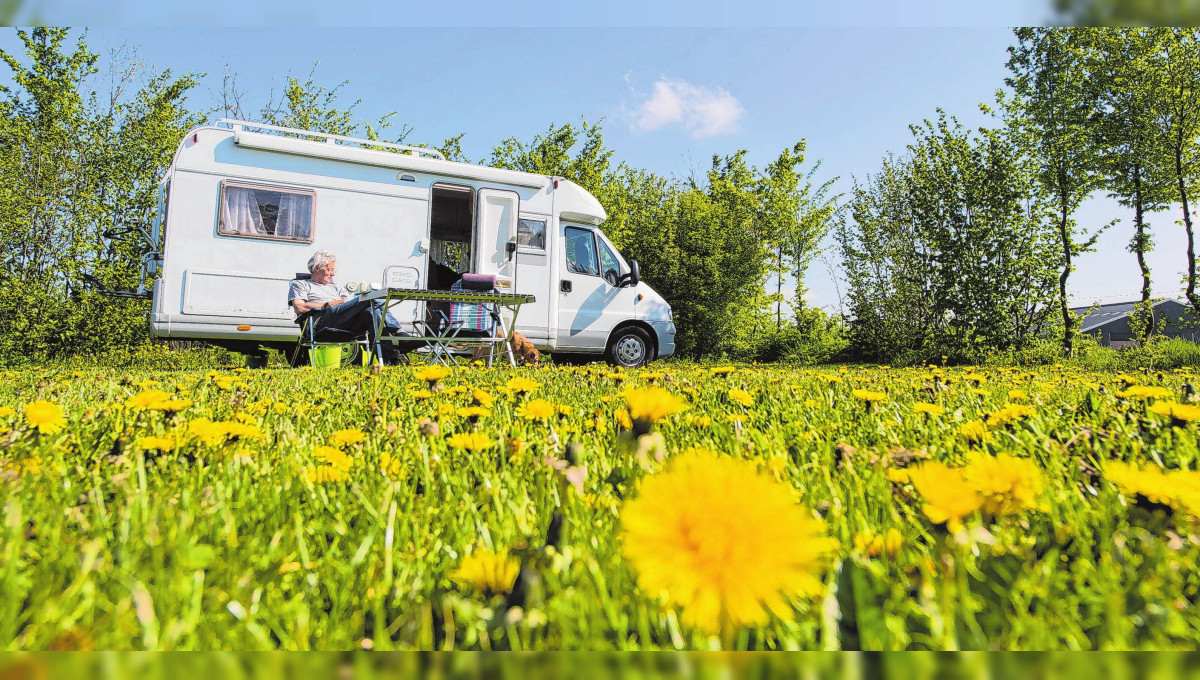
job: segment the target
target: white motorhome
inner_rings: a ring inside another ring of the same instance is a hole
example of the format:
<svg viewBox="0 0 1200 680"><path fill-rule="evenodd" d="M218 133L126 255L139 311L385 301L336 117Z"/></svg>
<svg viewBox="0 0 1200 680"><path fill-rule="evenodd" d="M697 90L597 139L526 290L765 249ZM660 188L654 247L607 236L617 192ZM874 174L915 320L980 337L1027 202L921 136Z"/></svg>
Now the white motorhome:
<svg viewBox="0 0 1200 680"><path fill-rule="evenodd" d="M244 350L293 342L299 335L286 300L289 284L316 250L329 250L338 257L338 281L366 287L381 285L385 267L406 266L417 269L419 287L445 290L464 272L497 274L505 291L532 294L537 301L521 308L514 327L540 349L558 354L602 356L618 365L633 366L673 353L675 328L669 304L640 279L636 260L627 262L600 229L606 212L590 193L566 179L449 161L433 150L224 119L190 131L182 141L162 182L159 210L149 238L163 249L143 259L153 286L150 332L159 338L202 339ZM416 321L416 302L391 310L403 324Z"/></svg>

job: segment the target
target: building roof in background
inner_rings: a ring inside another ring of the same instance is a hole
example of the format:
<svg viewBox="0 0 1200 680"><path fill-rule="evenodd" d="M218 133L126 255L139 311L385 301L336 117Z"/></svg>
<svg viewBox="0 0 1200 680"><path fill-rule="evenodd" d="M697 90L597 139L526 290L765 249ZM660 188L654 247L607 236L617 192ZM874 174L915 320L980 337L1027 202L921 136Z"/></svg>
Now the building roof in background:
<svg viewBox="0 0 1200 680"><path fill-rule="evenodd" d="M1131 315L1140 300L1129 301L1099 305L1095 310L1087 313L1094 308L1091 306L1073 307L1071 311L1084 317L1079 332L1089 332L1107 324ZM1178 300L1166 299L1154 302L1154 307L1159 307L1165 304L1183 305Z"/></svg>

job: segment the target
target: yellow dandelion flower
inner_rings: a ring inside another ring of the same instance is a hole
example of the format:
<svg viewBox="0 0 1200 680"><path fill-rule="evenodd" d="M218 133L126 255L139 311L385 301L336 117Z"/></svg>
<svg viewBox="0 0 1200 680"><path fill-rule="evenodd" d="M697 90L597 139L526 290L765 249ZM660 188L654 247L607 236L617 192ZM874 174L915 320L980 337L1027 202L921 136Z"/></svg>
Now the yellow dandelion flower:
<svg viewBox="0 0 1200 680"><path fill-rule="evenodd" d="M975 488L964 479L961 471L947 466L939 462L926 461L907 470L909 480L924 502L923 511L933 523L945 523L950 531L954 531L961 526L962 520L979 509L984 500Z"/></svg>
<svg viewBox="0 0 1200 680"><path fill-rule="evenodd" d="M227 431L223 423L215 423L206 418L198 418L189 422L187 427L187 431L190 436L209 446L216 446L223 445L227 438Z"/></svg>
<svg viewBox="0 0 1200 680"><path fill-rule="evenodd" d="M626 503L621 514L621 549L636 570L639 587L653 596L665 595L669 605L681 607L684 622L709 632L729 632L735 627L765 625L770 614L787 618L792 611L787 597L819 595L823 588L818 573L838 542L823 535L823 524L795 503L792 487L760 474L753 463L720 457L711 452L695 451L682 455L668 471L646 478L639 486L636 498Z"/></svg>
<svg viewBox="0 0 1200 680"><path fill-rule="evenodd" d="M221 426L224 430L226 437L233 440L244 439L263 439L264 435L258 426L250 423L234 422L223 422L214 424Z"/></svg>
<svg viewBox="0 0 1200 680"><path fill-rule="evenodd" d="M1158 386L1154 386L1132 385L1123 391L1119 391L1115 393L1117 397L1125 399L1141 399L1146 400L1160 398L1168 398L1172 395L1168 389Z"/></svg>
<svg viewBox="0 0 1200 680"><path fill-rule="evenodd" d="M723 366L721 367L716 367L709 369L710 374L717 376L727 376L731 374L736 370L734 366Z"/></svg>
<svg viewBox="0 0 1200 680"><path fill-rule="evenodd" d="M745 423L747 419L747 416L743 414L726 414L726 419L729 423L739 426Z"/></svg>
<svg viewBox="0 0 1200 680"><path fill-rule="evenodd" d="M626 430L630 430L634 427L628 411L624 408L619 408L614 413L614 417L621 428Z"/></svg>
<svg viewBox="0 0 1200 680"><path fill-rule="evenodd" d="M903 534L897 529L893 527L888 529L884 537L884 551L886 555L893 558L898 555L903 543Z"/></svg>
<svg viewBox="0 0 1200 680"><path fill-rule="evenodd" d="M816 400L811 398L807 398L804 403L805 406L810 409L815 408L821 404Z"/></svg>
<svg viewBox="0 0 1200 680"><path fill-rule="evenodd" d="M1185 427L1190 423L1200 420L1200 406L1172 402L1160 401L1148 407L1148 411L1171 418L1173 426L1180 427Z"/></svg>
<svg viewBox="0 0 1200 680"><path fill-rule="evenodd" d="M16 412L12 407L4 406L0 408L0 417L9 417L13 416Z"/></svg>
<svg viewBox="0 0 1200 680"><path fill-rule="evenodd" d="M491 437L478 433L457 433L446 438L447 443L451 448L458 449L462 449L474 452L483 451L496 445L496 442Z"/></svg>
<svg viewBox="0 0 1200 680"><path fill-rule="evenodd" d="M1008 397L1010 401L1015 402L1024 401L1028 399L1028 395L1025 391L1017 389L1008 391Z"/></svg>
<svg viewBox="0 0 1200 680"><path fill-rule="evenodd" d="M1031 408L1020 404L1010 403L998 411L988 416L986 423L989 428L997 428L1012 424L1020 420L1034 415L1035 411Z"/></svg>
<svg viewBox="0 0 1200 680"><path fill-rule="evenodd" d="M31 428L35 429L41 434L54 434L60 432L66 425L67 421L60 407L55 403L43 400L38 400L27 404L24 408L25 419Z"/></svg>
<svg viewBox="0 0 1200 680"><path fill-rule="evenodd" d="M477 405L484 408L491 408L496 397L485 391L480 389L475 389L472 393L473 402Z"/></svg>
<svg viewBox="0 0 1200 680"><path fill-rule="evenodd" d="M329 446L322 445L313 450L313 456L324 463L343 471L349 471L353 466L353 459L339 449Z"/></svg>
<svg viewBox="0 0 1200 680"><path fill-rule="evenodd" d="M869 529L857 533L854 538L855 549L868 557L877 557L884 555L893 558L898 554L903 542L903 534L893 526L882 536Z"/></svg>
<svg viewBox="0 0 1200 680"><path fill-rule="evenodd" d="M510 379L504 387L509 391L516 394L523 393L529 393L541 387L541 383L535 381L521 376Z"/></svg>
<svg viewBox="0 0 1200 680"><path fill-rule="evenodd" d="M838 376L822 374L820 377L832 385L833 384L839 384L843 382L843 378Z"/></svg>
<svg viewBox="0 0 1200 680"><path fill-rule="evenodd" d="M459 565L450 575L451 579L474 590L486 598L495 595L509 593L517 577L520 565L518 559L509 555L505 552L494 552L485 548L478 548L463 558Z"/></svg>
<svg viewBox="0 0 1200 680"><path fill-rule="evenodd" d="M1124 494L1130 496L1141 495L1152 502L1169 505L1175 500L1174 494L1164 472L1156 467L1144 469L1135 464L1113 461L1105 464L1103 468L1103 474L1111 482Z"/></svg>
<svg viewBox="0 0 1200 680"><path fill-rule="evenodd" d="M381 473L388 477L396 479L402 479L406 477L404 468L400 459L385 451L381 454L379 468Z"/></svg>
<svg viewBox="0 0 1200 680"><path fill-rule="evenodd" d="M962 471L963 479L983 497L983 510L995 516L1019 513L1026 510L1038 509L1043 482L1041 469L1031 460L998 453L996 457L981 455L972 456Z"/></svg>
<svg viewBox="0 0 1200 680"><path fill-rule="evenodd" d="M430 365L417 370L412 374L418 379L424 381L432 385L443 379L451 374L451 369L447 367L439 365Z"/></svg>
<svg viewBox="0 0 1200 680"><path fill-rule="evenodd" d="M160 390L148 389L130 398L126 402L126 407L132 410L138 411L147 410L153 410L156 405L169 399L170 395L166 392Z"/></svg>
<svg viewBox="0 0 1200 680"><path fill-rule="evenodd" d="M654 425L671 416L680 413L688 408L685 400L660 387L626 389L623 394L628 410L629 418L644 425Z"/></svg>
<svg viewBox="0 0 1200 680"><path fill-rule="evenodd" d="M545 420L557 414L557 406L551 402L541 399L533 399L524 404L517 410L517 414L526 419L531 420Z"/></svg>
<svg viewBox="0 0 1200 680"><path fill-rule="evenodd" d="M172 451L176 446L176 442L174 438L170 437L144 436L137 440L138 446L144 450L151 450Z"/></svg>
<svg viewBox="0 0 1200 680"><path fill-rule="evenodd" d="M983 421L978 420L965 423L959 427L959 432L968 442L975 443L981 443L986 440L991 436L987 426Z"/></svg>
<svg viewBox="0 0 1200 680"><path fill-rule="evenodd" d="M945 414L945 408L939 405L929 403L917 402L912 405L913 412L924 414L929 417L941 416Z"/></svg>
<svg viewBox="0 0 1200 680"><path fill-rule="evenodd" d="M868 405L881 402L887 399L886 393L882 392L874 391L863 389L855 389L851 391L853 396Z"/></svg>
<svg viewBox="0 0 1200 680"><path fill-rule="evenodd" d="M427 399L433 396L431 390L420 389L422 390L409 390L407 393L411 398L417 401Z"/></svg>
<svg viewBox="0 0 1200 680"><path fill-rule="evenodd" d="M749 393L740 389L735 388L729 390L727 393L727 398L732 402L740 405L744 407L749 407L753 405L754 401L754 397Z"/></svg>
<svg viewBox="0 0 1200 680"><path fill-rule="evenodd" d="M341 447L350 446L363 443L366 439L366 435L360 429L354 428L349 428L336 431L330 436L334 446Z"/></svg>
<svg viewBox="0 0 1200 680"><path fill-rule="evenodd" d="M335 483L345 481L349 476L342 470L330 465L322 465L320 466L311 466L304 469L303 476L306 481L313 484L320 483Z"/></svg>
<svg viewBox="0 0 1200 680"><path fill-rule="evenodd" d="M193 401L189 399L166 399L156 403L149 407L149 409L164 412L178 412L189 408L193 405Z"/></svg>

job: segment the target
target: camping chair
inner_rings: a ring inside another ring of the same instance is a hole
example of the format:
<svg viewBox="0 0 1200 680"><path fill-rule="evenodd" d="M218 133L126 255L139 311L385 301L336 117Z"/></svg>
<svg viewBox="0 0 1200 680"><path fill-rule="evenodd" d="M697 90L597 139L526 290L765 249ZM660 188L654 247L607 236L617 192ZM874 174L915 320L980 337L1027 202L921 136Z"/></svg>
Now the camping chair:
<svg viewBox="0 0 1200 680"><path fill-rule="evenodd" d="M455 339L466 338L465 333L469 333L472 339L487 338L489 341L487 362L490 367L496 354L497 345L502 339L496 338L496 329L501 326L498 304L462 303L456 302L451 304L448 322L450 328L447 346L452 346ZM496 292L497 279L495 275L464 273L459 281L450 287L452 291L475 292Z"/></svg>
<svg viewBox="0 0 1200 680"><path fill-rule="evenodd" d="M300 326L300 335L289 365L294 367L298 365L301 351L306 349L309 353L309 362L312 366L312 350L318 346L353 345L354 350L348 354L343 353L342 360L343 366L352 364L362 352L373 352L370 341L370 335L365 332L355 332L331 328L322 329L318 338L315 326L316 312L307 312L296 318L295 323ZM296 280L308 280L312 275L306 272L296 273Z"/></svg>

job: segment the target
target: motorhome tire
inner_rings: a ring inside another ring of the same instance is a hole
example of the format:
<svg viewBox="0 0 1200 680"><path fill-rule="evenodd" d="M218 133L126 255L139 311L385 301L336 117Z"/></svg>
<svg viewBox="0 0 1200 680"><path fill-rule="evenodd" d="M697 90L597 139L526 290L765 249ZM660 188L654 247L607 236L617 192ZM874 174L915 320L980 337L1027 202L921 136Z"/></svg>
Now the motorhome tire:
<svg viewBox="0 0 1200 680"><path fill-rule="evenodd" d="M649 335L641 328L634 326L630 326L616 331L610 341L606 355L607 360L611 365L632 368L642 366L648 363L651 359L651 347Z"/></svg>

